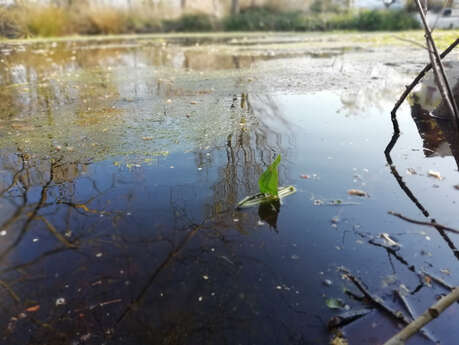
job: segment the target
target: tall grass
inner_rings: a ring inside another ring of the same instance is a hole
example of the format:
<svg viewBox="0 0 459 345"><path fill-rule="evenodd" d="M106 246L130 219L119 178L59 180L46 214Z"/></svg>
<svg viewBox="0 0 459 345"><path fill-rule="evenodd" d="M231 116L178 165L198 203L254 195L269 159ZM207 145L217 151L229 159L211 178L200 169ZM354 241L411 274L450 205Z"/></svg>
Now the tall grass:
<svg viewBox="0 0 459 345"><path fill-rule="evenodd" d="M258 31L262 30L281 31L313 31L336 30L358 30L367 31L384 30L386 31L391 30L395 31L413 29L419 28L419 24L413 16L405 11L395 11L381 10L363 11L356 14L350 12L306 14L299 12L279 12L267 7L263 8L248 8L244 10L238 15L227 17L223 23L224 29L230 31Z"/></svg>
<svg viewBox="0 0 459 345"><path fill-rule="evenodd" d="M8 38L17 38L22 37L25 31L17 17L15 13L6 9L7 8L0 7L0 36Z"/></svg>
<svg viewBox="0 0 459 345"><path fill-rule="evenodd" d="M126 10L106 6L94 7L87 6L84 2L79 2L69 8L61 8L54 6L41 6L26 2L22 5L10 8L0 7L0 36L11 38L18 37L40 36L45 37L73 34L91 35L99 34L142 33L180 31L179 32L224 30L225 31L314 31L337 30L363 30L367 31L382 30L402 30L419 28L419 24L410 14L404 11L365 11L357 13L308 13L297 11L282 11L274 7L251 7L243 9L240 14L226 17L220 20L204 14L188 14L176 19L162 19L158 17L158 13L147 7L142 7Z"/></svg>
<svg viewBox="0 0 459 345"><path fill-rule="evenodd" d="M29 5L20 18L23 22L22 26L26 29L25 35L49 37L52 36L60 36L71 33L71 29L69 25L70 19L69 12L65 11L64 9L53 6Z"/></svg>

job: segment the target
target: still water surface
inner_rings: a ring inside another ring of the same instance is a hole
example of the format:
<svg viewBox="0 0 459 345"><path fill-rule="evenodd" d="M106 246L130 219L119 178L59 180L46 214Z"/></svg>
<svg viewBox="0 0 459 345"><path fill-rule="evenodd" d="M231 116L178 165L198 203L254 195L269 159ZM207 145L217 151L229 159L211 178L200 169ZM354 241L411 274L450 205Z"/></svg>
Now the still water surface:
<svg viewBox="0 0 459 345"><path fill-rule="evenodd" d="M372 48L300 45L304 37L282 38L227 38L118 40L4 45L0 71L0 312L0 344L328 344L327 320L337 313L326 306L326 298L341 298L356 311L363 305L346 297L342 290L353 286L341 277L336 267L345 266L396 309L402 309L391 293L403 283L414 294L407 296L418 314L446 290L437 284L419 286L419 277L381 248L368 243L385 232L402 245L398 253L411 265L440 277L451 285L458 285L459 272L452 234L449 243L434 229L419 227L386 214L392 210L413 218L427 220L394 178L383 151L393 135L389 113L402 85L413 77L386 66L363 65L370 72L363 84L317 81L321 71L352 78L352 70L345 58L371 61ZM441 131L419 132L407 104L398 112L402 134L391 154L396 169L429 216L448 226L457 227L457 163ZM295 185L297 193L284 199L279 212L258 208L239 211L234 208L239 200L258 191L258 176L281 153L280 185ZM378 344L396 329L396 325L375 311L348 329L356 344ZM429 328L434 336L448 344L459 335L455 322L459 308L453 307ZM308 80L301 68L314 63L320 66ZM349 188L365 190L369 197L363 198L347 195ZM429 170L440 171L442 180L427 176ZM281 71L281 67L298 69L298 75ZM428 343L420 337L411 344Z"/></svg>

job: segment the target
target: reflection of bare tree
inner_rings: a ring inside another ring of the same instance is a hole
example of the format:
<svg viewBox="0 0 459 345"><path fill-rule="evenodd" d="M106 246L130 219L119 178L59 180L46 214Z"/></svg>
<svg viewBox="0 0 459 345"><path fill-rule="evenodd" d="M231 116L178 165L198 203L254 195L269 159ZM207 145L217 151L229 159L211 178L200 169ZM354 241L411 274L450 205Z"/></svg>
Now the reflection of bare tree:
<svg viewBox="0 0 459 345"><path fill-rule="evenodd" d="M234 96L232 106L232 116L236 117L240 124L227 138L225 147L226 153L226 166L221 169L221 179L214 186L214 204L210 207L213 209L212 214L216 215L220 213L230 211L225 207L235 207L240 197L258 192L258 178L266 167L278 153L283 153L284 160L288 160L287 150L292 143L282 141L281 131L285 130L289 131L289 124L282 115L274 99L267 95L259 95L251 97L244 92L240 97ZM274 226L276 217L272 218L273 214L264 209L260 211L264 218L269 218ZM286 135L287 140L292 140L291 136Z"/></svg>

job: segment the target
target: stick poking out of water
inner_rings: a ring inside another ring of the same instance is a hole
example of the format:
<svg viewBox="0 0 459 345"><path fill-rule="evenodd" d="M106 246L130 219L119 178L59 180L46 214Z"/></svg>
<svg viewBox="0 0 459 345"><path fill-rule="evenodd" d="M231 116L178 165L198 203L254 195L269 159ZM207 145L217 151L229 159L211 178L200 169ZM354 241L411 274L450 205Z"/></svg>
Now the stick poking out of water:
<svg viewBox="0 0 459 345"><path fill-rule="evenodd" d="M385 345L404 345L408 339L419 331L428 323L439 316L441 313L454 303L459 300L459 287L456 287L453 291L439 300L439 301L429 308L420 316L415 320L409 324L397 334L383 344Z"/></svg>
<svg viewBox="0 0 459 345"><path fill-rule="evenodd" d="M395 115L398 109L414 88L422 79L428 71L429 72L432 68L432 63L427 64L424 68L413 81L410 85L406 86L405 90L395 105L391 112L392 116L395 117ZM459 38L458 38L445 50L440 54L441 59L445 58L459 43Z"/></svg>

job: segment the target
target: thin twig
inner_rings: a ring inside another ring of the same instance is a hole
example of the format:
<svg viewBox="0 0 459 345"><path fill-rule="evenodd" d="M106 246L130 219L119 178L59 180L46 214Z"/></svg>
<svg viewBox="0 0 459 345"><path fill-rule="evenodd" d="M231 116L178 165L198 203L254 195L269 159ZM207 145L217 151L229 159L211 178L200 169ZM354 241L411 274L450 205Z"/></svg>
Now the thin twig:
<svg viewBox="0 0 459 345"><path fill-rule="evenodd" d="M454 287L446 282L442 279L424 271L422 273L426 276L430 278L430 279L434 281L438 284L451 291L455 288Z"/></svg>
<svg viewBox="0 0 459 345"><path fill-rule="evenodd" d="M459 234L459 230L455 229L439 224L435 222L427 222L415 220L402 215L402 214L389 211L388 214L395 216L401 219L411 223L420 225L433 227L437 229L439 229L457 234Z"/></svg>
<svg viewBox="0 0 459 345"><path fill-rule="evenodd" d="M19 297L14 291L7 283L2 280L0 280L0 286L1 286L6 289L15 302L19 303L20 302L20 298Z"/></svg>
<svg viewBox="0 0 459 345"><path fill-rule="evenodd" d="M54 235L55 238L59 241L65 246L69 248L74 248L78 247L74 244L70 242L60 233L57 230L45 217L41 216L37 216L34 218L41 220L46 226L50 233Z"/></svg>
<svg viewBox="0 0 459 345"><path fill-rule="evenodd" d="M349 279L364 295L369 301L379 309L392 317L398 321L406 325L410 324L410 320L400 312L395 311L391 308L386 305L380 297L374 295L370 292L368 290L363 283L348 270L344 267L340 267L339 271L343 273L345 277ZM425 332L421 330L423 336L427 339L436 342L430 335Z"/></svg>
<svg viewBox="0 0 459 345"><path fill-rule="evenodd" d="M423 49L427 49L427 47L418 42L414 40L402 37L395 35L393 37L401 41L407 42L417 46Z"/></svg>
<svg viewBox="0 0 459 345"><path fill-rule="evenodd" d="M395 290L394 292L397 297L401 302L405 308L411 319L412 320L416 319L415 318L415 314L411 306L408 302L406 298L399 290Z"/></svg>

